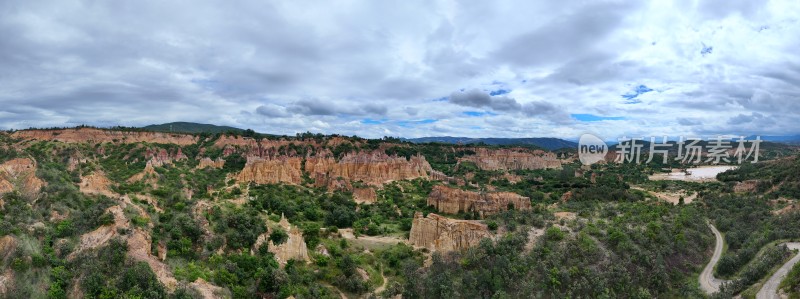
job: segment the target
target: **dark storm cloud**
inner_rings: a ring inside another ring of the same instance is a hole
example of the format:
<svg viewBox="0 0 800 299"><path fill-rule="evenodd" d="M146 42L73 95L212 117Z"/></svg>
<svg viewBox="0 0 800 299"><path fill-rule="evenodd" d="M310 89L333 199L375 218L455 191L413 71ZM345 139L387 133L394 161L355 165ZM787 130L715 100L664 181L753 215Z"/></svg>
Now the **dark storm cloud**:
<svg viewBox="0 0 800 299"><path fill-rule="evenodd" d="M262 105L256 108L256 112L257 114L269 117L284 117L289 116L289 112L288 114L285 107L272 104L268 104L266 105Z"/></svg>
<svg viewBox="0 0 800 299"><path fill-rule="evenodd" d="M524 117L532 117L536 119L542 119L557 123L567 123L571 121L569 114L560 107L551 103L540 101L533 101L522 104L518 103L515 99L504 96L490 96L488 92L476 89L471 90L455 92L449 97L449 102L457 105L478 108L490 108L496 111L505 112L515 114L521 113Z"/></svg>
<svg viewBox="0 0 800 299"><path fill-rule="evenodd" d="M565 112L562 108L550 103L542 101L535 101L524 104L522 107L522 111L525 115L533 117L541 118L549 120L555 123L563 124L571 122L572 120L568 113Z"/></svg>
<svg viewBox="0 0 800 299"><path fill-rule="evenodd" d="M313 100L301 100L290 105L287 110L292 113L306 115L334 115L339 113L338 108L329 101Z"/></svg>
<svg viewBox="0 0 800 299"><path fill-rule="evenodd" d="M491 108L497 111L518 111L521 106L515 99L504 96L490 96L488 92L476 89L470 89L472 90L453 92L449 98L449 102L458 105L479 108L485 108L483 107Z"/></svg>
<svg viewBox="0 0 800 299"><path fill-rule="evenodd" d="M287 107L286 111L294 114L314 116L352 115L363 116L378 116L386 114L388 110L387 107L377 103L370 103L354 106L338 101L314 99L307 99L294 102ZM258 111L261 115L263 113Z"/></svg>

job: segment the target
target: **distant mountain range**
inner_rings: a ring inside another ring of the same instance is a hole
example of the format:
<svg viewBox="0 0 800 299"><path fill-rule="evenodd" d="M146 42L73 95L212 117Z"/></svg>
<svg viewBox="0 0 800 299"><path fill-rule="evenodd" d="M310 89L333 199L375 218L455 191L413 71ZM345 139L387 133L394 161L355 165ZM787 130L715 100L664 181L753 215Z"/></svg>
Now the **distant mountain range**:
<svg viewBox="0 0 800 299"><path fill-rule="evenodd" d="M760 136L760 139L766 141L781 143L796 144L800 144L800 135L788 135L784 136ZM754 135L746 137L746 140L755 140L756 136Z"/></svg>
<svg viewBox="0 0 800 299"><path fill-rule="evenodd" d="M237 132L243 132L244 130L239 128L227 126L220 126L211 124L207 124L188 122L170 122L172 123L157 124L149 125L141 128L143 129L152 131L163 132L190 133L223 133L232 131Z"/></svg>
<svg viewBox="0 0 800 299"><path fill-rule="evenodd" d="M415 143L428 143L432 142L456 144L472 144L483 143L489 145L513 145L528 146L532 145L549 150L556 150L566 148L572 149L577 148L578 144L575 142L557 138L544 137L536 138L476 138L443 136L445 137L427 137L407 139L401 139L403 140Z"/></svg>

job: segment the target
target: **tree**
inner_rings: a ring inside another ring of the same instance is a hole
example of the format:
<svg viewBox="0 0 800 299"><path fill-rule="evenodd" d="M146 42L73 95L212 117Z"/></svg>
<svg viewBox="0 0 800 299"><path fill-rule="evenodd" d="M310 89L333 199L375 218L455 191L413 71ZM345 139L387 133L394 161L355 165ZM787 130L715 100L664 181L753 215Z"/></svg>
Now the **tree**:
<svg viewBox="0 0 800 299"><path fill-rule="evenodd" d="M270 235L269 238L273 243L273 244L278 245L283 243L287 241L288 240L288 236L287 232L280 228L276 228Z"/></svg>

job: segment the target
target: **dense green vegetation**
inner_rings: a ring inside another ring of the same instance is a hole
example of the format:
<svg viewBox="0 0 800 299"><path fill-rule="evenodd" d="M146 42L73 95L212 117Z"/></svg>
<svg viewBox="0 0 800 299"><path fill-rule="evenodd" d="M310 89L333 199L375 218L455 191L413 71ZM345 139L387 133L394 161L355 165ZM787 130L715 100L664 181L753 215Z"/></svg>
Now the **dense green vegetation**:
<svg viewBox="0 0 800 299"><path fill-rule="evenodd" d="M515 230L502 237L496 244L486 241L464 253L434 254L433 265L424 269L406 269L408 278L415 278L404 286L404 296L412 298L421 297L460 298L493 297L524 298L537 297L601 297L612 298L625 297L648 298L656 296L699 296L697 289L692 288L688 277L704 259L704 253L711 241L703 224L693 220L702 215L702 211L694 207L671 207L640 203L606 203L585 222L569 222L566 227L550 226L541 241L528 252L523 248L528 241L528 226L534 224L526 221L530 217L519 217L516 210L498 217L504 219L512 218L523 219ZM619 215L611 221L606 220L606 214Z"/></svg>
<svg viewBox="0 0 800 299"><path fill-rule="evenodd" d="M786 197L796 199L800 196L800 158L796 156L784 158L778 160L755 164L747 163L743 164L740 168L719 174L718 178L722 181L727 182L739 182L747 180L757 180L756 193L765 195L771 198Z"/></svg>
<svg viewBox="0 0 800 299"><path fill-rule="evenodd" d="M750 262L765 245L775 240L792 239L800 238L800 217L800 213L791 213L786 215L776 216L771 213L771 209L766 200L754 198L750 196L728 195L707 195L705 201L710 211L709 215L714 221L719 229L725 233L725 240L728 246L727 252L722 256L717 267L717 273L723 277L729 277L738 273L744 265Z"/></svg>
<svg viewBox="0 0 800 299"><path fill-rule="evenodd" d="M790 295L790 298L800 298L800 263L796 263L792 268L787 275L785 279L781 282L780 287L785 292Z"/></svg>

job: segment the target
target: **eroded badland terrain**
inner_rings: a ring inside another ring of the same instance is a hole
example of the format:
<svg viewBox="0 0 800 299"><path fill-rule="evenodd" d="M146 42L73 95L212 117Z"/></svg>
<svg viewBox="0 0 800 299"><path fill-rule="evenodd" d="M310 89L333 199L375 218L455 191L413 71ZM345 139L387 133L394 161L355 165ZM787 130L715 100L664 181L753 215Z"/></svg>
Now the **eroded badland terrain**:
<svg viewBox="0 0 800 299"><path fill-rule="evenodd" d="M573 148L550 151L532 147L408 143L395 139L370 140L354 137L301 134L292 137L255 134L185 134L126 129L78 128L0 132L0 298L359 298L363 297L422 298L549 298L753 297L764 292L796 297L800 292L800 268L793 265L792 241L800 240L800 160L797 148L775 144L765 146L763 162L745 164L704 181L654 180L687 167L676 162L649 164L616 164L612 160L582 167ZM767 279L783 266L788 274L772 286Z"/></svg>

